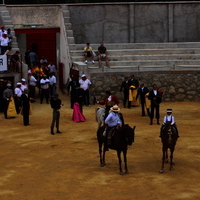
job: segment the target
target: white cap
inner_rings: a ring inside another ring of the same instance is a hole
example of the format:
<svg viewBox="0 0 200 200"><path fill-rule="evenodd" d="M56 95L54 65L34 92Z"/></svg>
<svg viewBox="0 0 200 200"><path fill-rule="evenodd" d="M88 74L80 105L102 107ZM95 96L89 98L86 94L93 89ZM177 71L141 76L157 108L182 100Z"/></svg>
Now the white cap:
<svg viewBox="0 0 200 200"><path fill-rule="evenodd" d="M27 79L23 78L20 80L25 82L26 80Z"/></svg>
<svg viewBox="0 0 200 200"><path fill-rule="evenodd" d="M18 81L17 85L21 85L20 81L19 83Z"/></svg>
<svg viewBox="0 0 200 200"><path fill-rule="evenodd" d="M81 77L86 77L85 73L84 75L83 73Z"/></svg>

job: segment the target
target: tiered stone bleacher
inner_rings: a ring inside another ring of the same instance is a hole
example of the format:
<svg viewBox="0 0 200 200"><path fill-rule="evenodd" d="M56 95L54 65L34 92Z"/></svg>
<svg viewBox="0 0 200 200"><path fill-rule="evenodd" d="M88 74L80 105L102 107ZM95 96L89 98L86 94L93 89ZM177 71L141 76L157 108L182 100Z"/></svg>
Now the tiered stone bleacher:
<svg viewBox="0 0 200 200"><path fill-rule="evenodd" d="M187 42L183 43L134 43L104 44L107 49L110 62L110 68L105 67L105 62L103 62L104 68L102 69L98 67L98 57L95 57L96 63L92 64L91 60L88 59L87 67L90 73L100 71L109 72L118 71L116 72L137 71L174 70L200 70L200 43L192 42ZM83 50L86 44L70 44L70 52L73 63L77 65L84 63ZM91 46L96 53L99 45L99 44L91 44Z"/></svg>

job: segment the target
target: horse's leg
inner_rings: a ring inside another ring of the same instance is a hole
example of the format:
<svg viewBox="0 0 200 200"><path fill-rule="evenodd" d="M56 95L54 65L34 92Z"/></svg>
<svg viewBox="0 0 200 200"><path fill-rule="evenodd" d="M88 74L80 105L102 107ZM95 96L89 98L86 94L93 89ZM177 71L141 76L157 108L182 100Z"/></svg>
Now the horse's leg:
<svg viewBox="0 0 200 200"><path fill-rule="evenodd" d="M102 151L102 142L99 141L99 150L100 162L100 166L104 167L102 166L105 166L103 164Z"/></svg>
<svg viewBox="0 0 200 200"><path fill-rule="evenodd" d="M168 149L166 149L166 150L165 163L168 163Z"/></svg>
<svg viewBox="0 0 200 200"><path fill-rule="evenodd" d="M121 151L119 150L117 150L117 153L119 165L120 175L124 175L124 172L123 174L121 163L122 163L121 156Z"/></svg>
<svg viewBox="0 0 200 200"><path fill-rule="evenodd" d="M127 155L126 157L127 153L127 149L126 148L123 152L124 157L125 169L125 174L129 174L129 173L127 165Z"/></svg>
<svg viewBox="0 0 200 200"><path fill-rule="evenodd" d="M172 171L173 169L173 163L174 165L173 161L173 157L174 147L173 147L169 150L171 150L170 159L170 169L168 170Z"/></svg>
<svg viewBox="0 0 200 200"><path fill-rule="evenodd" d="M164 147L164 146L163 144L162 153L163 151L162 162L161 168L159 172L159 173L163 173L164 172L164 168L165 156L166 151Z"/></svg>

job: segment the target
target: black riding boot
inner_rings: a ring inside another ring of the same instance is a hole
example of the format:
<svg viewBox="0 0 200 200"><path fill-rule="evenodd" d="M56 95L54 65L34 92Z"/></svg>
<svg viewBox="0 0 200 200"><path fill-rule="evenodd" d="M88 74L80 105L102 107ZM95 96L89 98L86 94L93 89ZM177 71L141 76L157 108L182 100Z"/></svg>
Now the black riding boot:
<svg viewBox="0 0 200 200"><path fill-rule="evenodd" d="M53 136L54 134L54 132L52 127L50 127L50 132Z"/></svg>

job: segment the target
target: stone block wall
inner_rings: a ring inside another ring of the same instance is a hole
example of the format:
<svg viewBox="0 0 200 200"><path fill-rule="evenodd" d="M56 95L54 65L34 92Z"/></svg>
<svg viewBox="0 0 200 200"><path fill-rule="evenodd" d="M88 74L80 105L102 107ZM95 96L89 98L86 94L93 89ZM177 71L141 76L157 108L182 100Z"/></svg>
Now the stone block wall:
<svg viewBox="0 0 200 200"><path fill-rule="evenodd" d="M152 88L152 84L157 84L158 88L163 91L163 101L169 102L170 101L200 101L200 71L192 71L188 72L184 71L168 71L164 72L133 72L132 74L128 73L117 73L90 74L90 78L92 82L93 86L91 89L91 97L95 96L98 100L103 99L106 90L110 90L112 94L117 96L121 100L123 100L123 93L120 93L120 87L123 80L125 76L129 76L133 74L138 79L140 84L143 83L151 90Z"/></svg>
<svg viewBox="0 0 200 200"><path fill-rule="evenodd" d="M76 4L72 4L68 5L70 13L71 21L73 28L75 43L79 44L89 42L95 44L99 44L100 42L109 43L151 43L174 42L193 42L200 41L200 11L200 2L191 1L185 2L177 2L148 2L122 3Z"/></svg>

